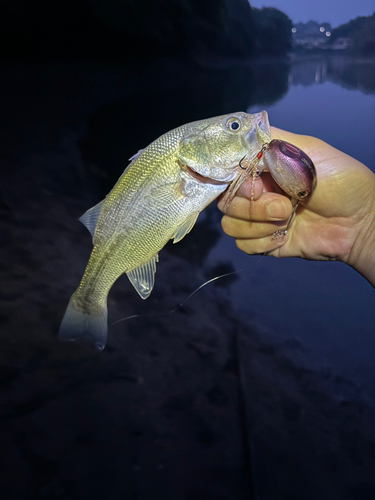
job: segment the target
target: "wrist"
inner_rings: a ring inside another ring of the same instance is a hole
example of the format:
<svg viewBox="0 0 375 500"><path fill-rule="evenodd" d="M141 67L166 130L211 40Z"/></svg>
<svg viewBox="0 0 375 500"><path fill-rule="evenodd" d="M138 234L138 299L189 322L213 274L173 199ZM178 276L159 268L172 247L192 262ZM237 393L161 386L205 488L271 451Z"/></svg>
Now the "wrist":
<svg viewBox="0 0 375 500"><path fill-rule="evenodd" d="M363 223L354 242L352 249L348 257L347 263L368 280L371 285L375 288L375 199L372 204L372 207L367 217L363 219Z"/></svg>

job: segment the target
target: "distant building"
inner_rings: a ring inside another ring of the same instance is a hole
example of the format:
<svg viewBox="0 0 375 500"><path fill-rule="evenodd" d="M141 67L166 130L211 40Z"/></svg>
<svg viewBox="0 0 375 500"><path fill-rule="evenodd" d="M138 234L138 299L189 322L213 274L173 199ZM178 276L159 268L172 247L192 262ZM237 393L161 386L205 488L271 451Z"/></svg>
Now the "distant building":
<svg viewBox="0 0 375 500"><path fill-rule="evenodd" d="M306 23L298 23L293 26L292 31L292 35L293 45L296 47L301 47L309 49L314 48L324 48L327 46L332 30L330 23L318 23L314 21L310 21Z"/></svg>

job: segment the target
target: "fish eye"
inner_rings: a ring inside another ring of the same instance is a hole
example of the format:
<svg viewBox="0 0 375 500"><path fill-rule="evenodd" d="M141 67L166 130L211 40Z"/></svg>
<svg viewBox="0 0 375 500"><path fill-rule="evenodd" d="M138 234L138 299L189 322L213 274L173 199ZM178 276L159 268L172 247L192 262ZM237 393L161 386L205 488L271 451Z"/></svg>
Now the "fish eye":
<svg viewBox="0 0 375 500"><path fill-rule="evenodd" d="M301 198L305 198L309 196L309 191L300 191L299 193L298 191L298 196Z"/></svg>
<svg viewBox="0 0 375 500"><path fill-rule="evenodd" d="M236 118L231 118L227 121L226 125L230 130L235 131L239 130L241 127L241 122Z"/></svg>

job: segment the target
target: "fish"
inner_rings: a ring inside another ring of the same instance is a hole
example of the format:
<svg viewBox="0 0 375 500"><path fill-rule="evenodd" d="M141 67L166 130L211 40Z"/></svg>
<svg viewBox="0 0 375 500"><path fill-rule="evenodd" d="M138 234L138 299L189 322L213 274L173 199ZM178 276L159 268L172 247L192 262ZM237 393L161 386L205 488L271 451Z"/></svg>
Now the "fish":
<svg viewBox="0 0 375 500"><path fill-rule="evenodd" d="M65 341L80 339L90 340L100 351L105 348L108 334L107 315L107 296L113 284L122 274L126 274L142 300L148 298L154 286L155 274L160 250L172 239L176 244L191 231L201 211L221 194L237 176L241 160L270 140L270 129L267 112L253 113L237 112L185 124L164 134L131 158L130 163L105 199L86 212L80 219L90 232L93 240L93 248L80 284L71 297L59 330L59 339Z"/></svg>

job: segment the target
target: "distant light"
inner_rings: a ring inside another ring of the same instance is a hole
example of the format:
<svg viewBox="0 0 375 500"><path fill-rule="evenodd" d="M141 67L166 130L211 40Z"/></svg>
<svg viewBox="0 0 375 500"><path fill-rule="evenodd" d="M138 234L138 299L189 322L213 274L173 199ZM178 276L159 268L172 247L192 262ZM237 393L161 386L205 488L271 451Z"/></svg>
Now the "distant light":
<svg viewBox="0 0 375 500"><path fill-rule="evenodd" d="M296 33L297 32L297 28L293 27L292 29L292 33Z"/></svg>
<svg viewBox="0 0 375 500"><path fill-rule="evenodd" d="M324 27L320 27L319 29L321 33L322 31L322 34L325 30L325 28Z"/></svg>
<svg viewBox="0 0 375 500"><path fill-rule="evenodd" d="M325 33L327 37L331 36L331 32L329 31L328 31Z"/></svg>

